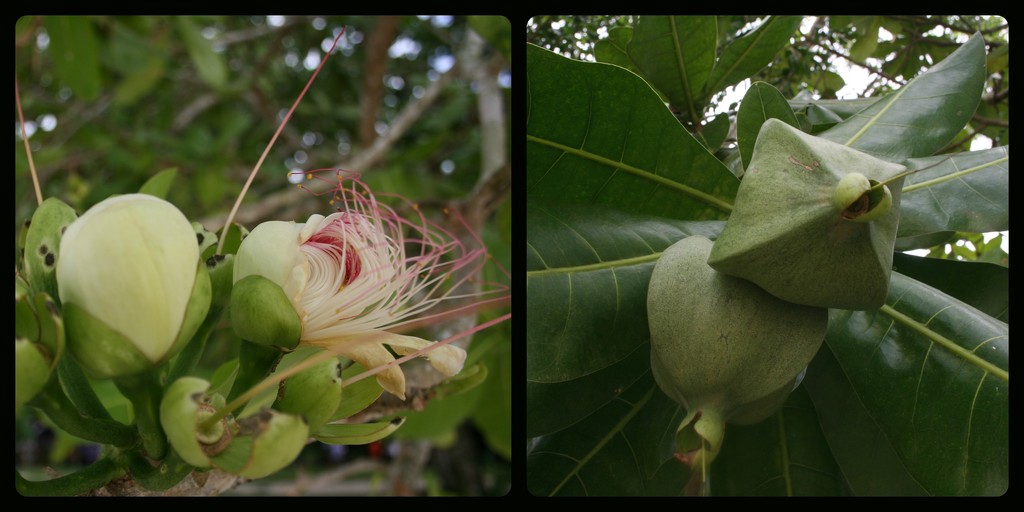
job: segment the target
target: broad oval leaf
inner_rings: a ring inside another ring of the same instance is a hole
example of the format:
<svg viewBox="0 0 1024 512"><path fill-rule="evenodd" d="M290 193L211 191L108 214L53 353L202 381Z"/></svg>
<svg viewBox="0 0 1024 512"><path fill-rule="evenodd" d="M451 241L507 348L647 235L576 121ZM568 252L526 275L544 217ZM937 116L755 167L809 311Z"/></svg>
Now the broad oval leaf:
<svg viewBox="0 0 1024 512"><path fill-rule="evenodd" d="M825 440L812 403L803 385L794 390L781 410L758 424L746 426L728 425L721 451L711 466L711 494L715 496L836 496L842 493L842 476Z"/></svg>
<svg viewBox="0 0 1024 512"><path fill-rule="evenodd" d="M899 89L887 95L847 120L824 132L820 136L888 160L898 161L906 158L930 156L950 141L963 128L974 113L980 101L985 78L985 49L983 37L977 34L949 56Z"/></svg>
<svg viewBox="0 0 1024 512"><path fill-rule="evenodd" d="M557 202L595 203L623 210L681 219L725 219L739 183L729 170L684 129L666 108L648 84L634 74L614 65L574 61L529 44L527 51L528 76L527 147L527 191L531 198Z"/></svg>
<svg viewBox="0 0 1024 512"><path fill-rule="evenodd" d="M751 159L755 143L762 124L768 119L776 118L794 127L799 127L795 114L781 93L773 86L767 83L758 81L752 84L742 100L737 116L737 141L742 159L744 168L748 166Z"/></svg>
<svg viewBox="0 0 1024 512"><path fill-rule="evenodd" d="M928 493L938 495L1000 495L1008 486L1008 396L1008 326L940 291L894 272L887 302L880 310L858 312L830 310L829 332L826 341L856 395L908 472ZM830 408L818 409L823 418L837 412Z"/></svg>
<svg viewBox="0 0 1024 512"><path fill-rule="evenodd" d="M672 457L675 429L685 414L683 408L661 393L649 372L615 399L584 420L563 431L536 439L527 456L527 490L536 496L680 495L689 476L689 468Z"/></svg>
<svg viewBox="0 0 1024 512"><path fill-rule="evenodd" d="M215 52L210 42L201 35L200 29L192 18L188 17L177 17L179 32L200 77L210 86L216 89L221 89L226 85L228 77L228 70L223 58L222 54Z"/></svg>
<svg viewBox="0 0 1024 512"><path fill-rule="evenodd" d="M814 99L809 95L804 96L802 92L788 102L791 108L796 112L806 112L810 117L812 108L817 108L832 114L837 117L836 122L847 119L879 101L879 98L874 97L851 99ZM823 112L822 115L828 115ZM831 115L827 116L832 119Z"/></svg>
<svg viewBox="0 0 1024 512"><path fill-rule="evenodd" d="M680 239L695 233L716 239L723 222L688 222L646 217L593 206L553 205L527 200L527 316L527 380L547 383L562 382L588 375L622 360L648 339L646 304L647 287L653 266L663 250Z"/></svg>
<svg viewBox="0 0 1024 512"><path fill-rule="evenodd" d="M633 34L633 28L620 26L612 28L608 30L608 37L600 40L595 43L594 52L595 59L599 62L617 65L633 72L639 74L637 67L628 53L628 45L632 38Z"/></svg>
<svg viewBox="0 0 1024 512"><path fill-rule="evenodd" d="M1009 146L1004 146L991 149L961 153L950 156L938 156L909 160L903 164L912 169L935 166L907 177L903 189L898 237L910 237L941 231L980 232L1003 231L1009 229Z"/></svg>
<svg viewBox="0 0 1024 512"><path fill-rule="evenodd" d="M717 48L717 22L714 16L641 16L637 22L628 52L640 70L643 77L669 98L671 104L693 123L697 123L703 118L703 109L707 98L704 93L707 81L714 67Z"/></svg>
<svg viewBox="0 0 1024 512"><path fill-rule="evenodd" d="M813 400L822 430L849 489L854 495L869 496L920 496L928 494L906 469L884 432L876 422L853 386L850 378L836 360L829 347L825 344L809 366L804 382L804 386Z"/></svg>
<svg viewBox="0 0 1024 512"><path fill-rule="evenodd" d="M572 380L554 383L546 383L527 380L526 391L526 436L530 438L553 433L569 427L593 413L620 394L622 390L633 384L650 370L650 349L647 343L638 346L622 360L604 369Z"/></svg>
<svg viewBox="0 0 1024 512"><path fill-rule="evenodd" d="M915 256L896 252L893 261L893 270L933 287L960 300L1005 323L1009 322L1009 269L997 264L973 261L959 261Z"/></svg>
<svg viewBox="0 0 1024 512"><path fill-rule="evenodd" d="M84 100L91 101L98 97L101 89L101 80L98 45L92 19L86 16L50 16L45 18L44 23L50 38L50 50L54 57L55 70L62 83L69 87Z"/></svg>
<svg viewBox="0 0 1024 512"><path fill-rule="evenodd" d="M804 18L800 16L773 16L756 29L732 42L724 48L708 80L704 95L708 97L753 75L772 62L776 54L789 44L791 36L795 33Z"/></svg>

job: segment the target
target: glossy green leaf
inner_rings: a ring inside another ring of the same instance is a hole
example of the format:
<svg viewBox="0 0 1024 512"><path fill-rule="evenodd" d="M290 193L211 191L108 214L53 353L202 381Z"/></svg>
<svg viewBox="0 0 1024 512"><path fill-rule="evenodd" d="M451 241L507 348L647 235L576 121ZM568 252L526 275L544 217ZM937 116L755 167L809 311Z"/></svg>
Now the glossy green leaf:
<svg viewBox="0 0 1024 512"><path fill-rule="evenodd" d="M1009 146L950 155L908 160L905 164L910 169L932 167L907 177L903 189L898 237L909 237L941 231L980 232L1004 231L1009 229Z"/></svg>
<svg viewBox="0 0 1024 512"><path fill-rule="evenodd" d="M878 97L874 97L851 99L814 99L810 95L804 96L802 92L792 99L788 101L792 109L797 112L804 111L809 113L812 108L815 107L825 110L839 117L841 120L846 119L864 110L880 100Z"/></svg>
<svg viewBox="0 0 1024 512"><path fill-rule="evenodd" d="M911 237L896 238L894 246L895 251L908 251L918 249L926 249L942 245L954 239L957 232L951 231L942 231L923 235Z"/></svg>
<svg viewBox="0 0 1024 512"><path fill-rule="evenodd" d="M714 67L717 48L717 22L713 16L641 16L636 24L628 52L646 80L668 97L671 104L692 122L696 123L702 119L704 104L707 98L704 93L707 82Z"/></svg>
<svg viewBox="0 0 1024 512"><path fill-rule="evenodd" d="M722 113L705 123L700 134L703 139L708 150L714 152L721 148L728 136L729 130L731 125L729 115L725 113Z"/></svg>
<svg viewBox="0 0 1024 512"><path fill-rule="evenodd" d="M473 419L489 446L508 460L513 459L513 445L512 426L513 422L512 389L513 376L512 363L512 348L510 340L510 327L507 321L500 330L490 335L500 338L496 345L484 355L482 362L486 365L488 378L481 384L481 393L483 397L472 414ZM478 339L473 343L479 343Z"/></svg>
<svg viewBox="0 0 1024 512"><path fill-rule="evenodd" d="M599 62L617 65L638 74L640 73L635 63L628 52L628 46L633 36L633 27L615 27L608 30L608 37L600 40L595 43L594 50L595 59Z"/></svg>
<svg viewBox="0 0 1024 512"><path fill-rule="evenodd" d="M834 112L821 106L812 104L808 106L806 113L806 118L811 125L811 133L818 133L839 123L844 119Z"/></svg>
<svg viewBox="0 0 1024 512"><path fill-rule="evenodd" d="M101 87L101 80L97 39L92 19L85 16L47 16L44 22L50 41L49 50L54 57L55 70L61 82L70 87L75 94L87 101L95 100L99 95Z"/></svg>
<svg viewBox="0 0 1024 512"><path fill-rule="evenodd" d="M708 80L705 90L705 96L709 97L753 75L769 64L780 51L787 46L804 17L799 16L773 16L755 30L735 40L723 49Z"/></svg>
<svg viewBox="0 0 1024 512"><path fill-rule="evenodd" d="M164 199L172 184L177 173L177 168L173 167L159 171L147 180L139 190L140 193L147 194ZM201 253L205 247L200 248Z"/></svg>
<svg viewBox="0 0 1024 512"><path fill-rule="evenodd" d="M794 127L798 127L796 116L783 96L774 86L764 82L754 82L742 100L737 116L737 141L745 169L748 166L752 156L755 143L762 124L768 119L776 118Z"/></svg>
<svg viewBox="0 0 1024 512"><path fill-rule="evenodd" d="M590 374L624 359L647 340L646 294L650 274L661 251L680 239L694 233L716 238L722 226L722 222L685 222L646 217L593 206L548 205L527 200L527 315L530 320L527 327L527 380L545 383L562 382Z"/></svg>
<svg viewBox="0 0 1024 512"><path fill-rule="evenodd" d="M591 203L667 217L695 219L725 219L739 184L729 170L684 129L667 109L647 83L632 73L613 65L574 61L534 46L527 46L528 89L527 122L527 192L532 199Z"/></svg>
<svg viewBox="0 0 1024 512"><path fill-rule="evenodd" d="M856 312L831 310L827 343L855 393L912 477L931 495L999 495L1007 490L1009 461L1008 446L1008 326L933 288L894 272L886 307L875 311ZM820 415L835 413L819 409Z"/></svg>
<svg viewBox="0 0 1024 512"><path fill-rule="evenodd" d="M897 161L907 158L930 156L949 142L963 127L974 113L979 103L985 78L985 48L983 38L977 34L952 54L901 88L887 95L852 117L821 134L825 138L860 150L881 158Z"/></svg>
<svg viewBox="0 0 1024 512"><path fill-rule="evenodd" d="M864 496L920 496L928 494L906 469L899 456L874 418L826 343L809 366L803 385L812 399L824 434L829 444L833 456L841 469L847 486L853 494Z"/></svg>
<svg viewBox="0 0 1024 512"><path fill-rule="evenodd" d="M563 431L536 439L527 454L527 490L535 496L568 496L679 495L689 476L688 468L672 456L675 430L685 411L661 392L648 372L643 378L624 390L618 397L584 420Z"/></svg>
<svg viewBox="0 0 1024 512"><path fill-rule="evenodd" d="M834 496L842 493L842 477L822 432L812 402L803 386L795 389L781 410L759 424L744 426L728 425L721 451L711 466L711 495L716 496Z"/></svg>
<svg viewBox="0 0 1024 512"><path fill-rule="evenodd" d="M893 262L893 270L913 279L920 281L960 300L1005 323L1009 322L1009 272L1008 268L995 264L983 262L959 261L920 257L895 252Z"/></svg>
<svg viewBox="0 0 1024 512"><path fill-rule="evenodd" d="M221 54L214 51L210 42L202 36L200 28L191 17L177 17L178 30L200 77L211 87L219 89L226 85L228 76L227 67Z"/></svg>
<svg viewBox="0 0 1024 512"><path fill-rule="evenodd" d="M530 438L553 433L569 427L589 416L619 395L625 389L632 385L646 373L650 371L650 345L645 343L638 346L621 361L600 370L572 380L554 383L547 383L527 380L526 391L526 436Z"/></svg>

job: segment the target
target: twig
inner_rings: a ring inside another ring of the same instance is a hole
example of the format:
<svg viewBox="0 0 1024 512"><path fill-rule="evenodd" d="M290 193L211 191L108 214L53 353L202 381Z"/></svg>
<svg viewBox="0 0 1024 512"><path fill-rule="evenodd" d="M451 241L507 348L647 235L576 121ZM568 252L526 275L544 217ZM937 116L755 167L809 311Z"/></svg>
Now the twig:
<svg viewBox="0 0 1024 512"><path fill-rule="evenodd" d="M458 64L443 74L427 88L422 97L409 103L394 119L383 136L377 138L371 146L357 154L347 162L340 163L338 167L362 172L376 165L387 153L398 139L418 120L437 98L443 89L452 79L457 71ZM304 217L302 213L308 211L311 207L308 201L299 200L308 196L297 188L290 188L261 198L260 202L240 208L235 216L235 221L242 224L249 224L273 215L282 219L296 219ZM202 219L203 226L223 226L223 216L211 216ZM296 205L291 208L284 209L288 205Z"/></svg>
<svg viewBox="0 0 1024 512"><path fill-rule="evenodd" d="M213 44L226 46L260 38L292 27L308 21L314 17L308 16L289 16L281 26L274 26L266 25L224 33L214 38Z"/></svg>

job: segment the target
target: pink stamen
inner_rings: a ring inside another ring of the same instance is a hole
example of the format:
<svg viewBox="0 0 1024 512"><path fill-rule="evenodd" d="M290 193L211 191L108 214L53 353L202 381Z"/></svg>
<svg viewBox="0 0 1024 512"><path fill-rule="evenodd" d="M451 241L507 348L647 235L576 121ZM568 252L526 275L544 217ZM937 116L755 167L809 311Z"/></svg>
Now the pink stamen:
<svg viewBox="0 0 1024 512"><path fill-rule="evenodd" d="M355 172L336 169L319 169L301 172L308 180L328 184L324 189L299 186L317 196L331 194L331 203L338 205L338 214L306 241L305 245L330 255L345 273L333 297L321 298L304 308L311 313L307 320L317 333L314 338L348 335L369 330L398 330L410 324L422 325L424 319L440 320L451 316L445 312L433 312L428 317L423 315L445 301L492 296L508 290L507 286L485 281L485 289L461 294L455 292L461 285L474 279L489 259L481 240L473 233L473 239L480 243L481 248L469 249L458 238L438 224L429 220L416 204L397 194L374 194ZM411 212L411 219L398 214L393 207L378 201L382 197L395 198ZM473 305L455 308L472 314ZM323 301L330 301L332 307L325 309Z"/></svg>

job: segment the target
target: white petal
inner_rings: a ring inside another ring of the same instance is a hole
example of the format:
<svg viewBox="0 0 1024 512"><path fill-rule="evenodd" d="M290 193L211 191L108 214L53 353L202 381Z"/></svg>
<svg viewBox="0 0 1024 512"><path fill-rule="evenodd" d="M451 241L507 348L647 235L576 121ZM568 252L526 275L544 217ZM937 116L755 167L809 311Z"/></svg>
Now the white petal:
<svg viewBox="0 0 1024 512"><path fill-rule="evenodd" d="M439 345L424 355L435 369L448 377L452 376L460 372L464 365L467 355L462 348L448 344L449 345ZM382 340L389 345L397 354L406 355L435 344L436 343L414 337L390 333Z"/></svg>

